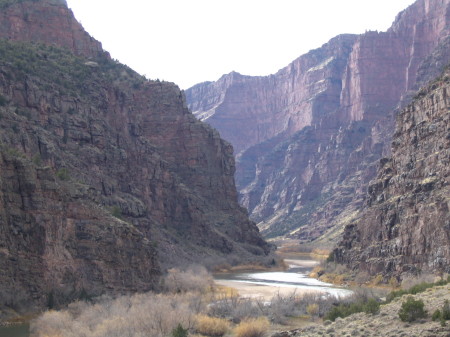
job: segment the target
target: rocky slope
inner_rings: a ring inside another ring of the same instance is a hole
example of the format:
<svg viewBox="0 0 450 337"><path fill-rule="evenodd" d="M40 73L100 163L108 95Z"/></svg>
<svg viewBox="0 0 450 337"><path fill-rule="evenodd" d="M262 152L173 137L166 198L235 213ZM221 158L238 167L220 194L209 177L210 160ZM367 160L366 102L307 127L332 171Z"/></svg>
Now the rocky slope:
<svg viewBox="0 0 450 337"><path fill-rule="evenodd" d="M346 227L343 239L334 253L338 262L347 264L350 268L361 271L366 271L373 275L383 273L386 277L427 272L450 273L450 171L449 167L450 149L450 102L449 98L450 88L450 70L447 70L443 75L419 92L414 102L402 111L397 118L397 126L393 137L391 158L382 158L377 177L369 184L367 204L359 221Z"/></svg>
<svg viewBox="0 0 450 337"><path fill-rule="evenodd" d="M212 260L234 262L265 257L270 249L261 238L257 228L237 201L237 194L233 178L235 169L232 146L220 138L218 132L198 121L187 109L184 97L175 84L147 80L125 66L113 61L74 19L64 1L42 0L38 1L4 1L0 2L0 194L0 309L29 310L49 304L59 304L80 297L113 292L144 291L157 287L161 269L175 265Z"/></svg>
<svg viewBox="0 0 450 337"><path fill-rule="evenodd" d="M406 103L421 84L438 74L450 59L448 48L450 39L448 26L450 18L449 1L420 0L398 15L388 32L368 32L362 35L340 35L321 47L302 56L275 74L267 77L249 77L234 73L224 76L216 82L199 84L186 91L189 106L197 116L217 128L223 137L231 142L238 151L237 173L236 180L241 193L241 201L268 237L287 235L309 241L323 235L327 238L321 243L328 246L337 240L343 226L359 216L366 185L375 174L378 159L389 154L394 122L394 109Z"/></svg>
<svg viewBox="0 0 450 337"><path fill-rule="evenodd" d="M448 321L446 326L441 326L439 320L433 322L430 317L437 309L441 310L446 300L450 300L450 286L446 285L429 289L425 292L413 296L415 300L422 300L429 315L428 318L417 321L411 323L403 322L399 319L398 313L402 304L409 295L394 299L390 304L382 305L380 309L380 313L375 315L362 313L354 314L343 319L337 318L335 322L326 321L325 324L312 326L306 328L276 333L271 337L293 337L300 336L304 337L333 336L369 336L373 337L382 336L396 337L400 336L423 337L449 337Z"/></svg>

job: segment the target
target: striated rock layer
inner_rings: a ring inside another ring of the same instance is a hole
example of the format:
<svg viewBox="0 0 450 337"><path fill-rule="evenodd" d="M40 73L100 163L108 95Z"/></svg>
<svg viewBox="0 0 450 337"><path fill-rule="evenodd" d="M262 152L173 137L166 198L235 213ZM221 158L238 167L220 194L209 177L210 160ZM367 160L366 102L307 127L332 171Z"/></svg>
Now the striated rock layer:
<svg viewBox="0 0 450 337"><path fill-rule="evenodd" d="M0 60L0 309L30 310L34 306L57 305L77 298L102 294L156 289L162 268L198 262L216 263L225 261L232 263L265 257L270 249L262 239L255 224L249 220L246 210L239 206L233 177L235 170L232 146L220 138L218 132L197 120L187 109L184 96L175 84L147 80L123 65L111 60L98 43L85 33L62 1L44 0L16 2L0 9ZM47 35L51 30L55 35L48 39ZM14 23L9 26L3 19Z"/></svg>
<svg viewBox="0 0 450 337"><path fill-rule="evenodd" d="M421 90L413 102L398 114L397 122L392 144L392 157L381 159L377 177L369 185L367 203L360 220L346 227L343 239L334 253L336 261L347 264L350 268L361 271L366 271L373 275L380 273L389 276L399 276L403 274L418 274L422 272L450 273L450 132L450 69L427 87Z"/></svg>
<svg viewBox="0 0 450 337"><path fill-rule="evenodd" d="M368 32L362 35L339 35L320 48L307 53L273 75L262 77L250 77L233 73L224 76L216 82L198 84L186 91L188 104L197 116L218 129L223 137L232 143L238 154L236 181L241 194L241 201L267 237L287 235L309 241L326 234L324 246L336 241L343 226L358 217L366 185L375 174L378 159L389 154L389 146L394 124L393 109L406 103L420 85L442 71L443 65L450 61L449 48L449 0L420 0L398 15L388 32Z"/></svg>

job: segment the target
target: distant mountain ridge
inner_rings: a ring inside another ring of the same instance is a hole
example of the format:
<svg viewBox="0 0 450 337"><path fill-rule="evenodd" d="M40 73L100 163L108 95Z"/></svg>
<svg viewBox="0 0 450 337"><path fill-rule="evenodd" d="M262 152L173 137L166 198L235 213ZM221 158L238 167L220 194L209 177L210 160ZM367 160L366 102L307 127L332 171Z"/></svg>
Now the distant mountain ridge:
<svg viewBox="0 0 450 337"><path fill-rule="evenodd" d="M0 317L8 314L10 310L29 311L49 305L56 306L81 297L158 289L160 276L165 268L193 263L239 263L253 261L264 263L271 248L261 237L255 224L249 220L247 212L238 204L234 178L235 169L232 146L221 139L216 131L197 120L187 109L184 96L177 86L171 83L147 80L127 67L111 59L98 42L88 35L74 18L64 1L50 0L0 2L0 213Z"/></svg>
<svg viewBox="0 0 450 337"><path fill-rule="evenodd" d="M216 82L203 83L186 90L188 106L195 114L219 130L222 136L232 143L237 153L237 166L236 179L242 202L267 237L288 236L307 242L323 237L317 244L329 247L337 242L345 225L358 218L369 181L375 176L379 158L390 154L390 142L394 126L394 110L408 103L420 86L439 74L450 59L450 41L449 32L450 12L448 0L419 0L398 15L388 32L370 32L360 35L341 35L334 38L320 48L310 51L273 75L261 77L244 76L237 73L226 74Z"/></svg>

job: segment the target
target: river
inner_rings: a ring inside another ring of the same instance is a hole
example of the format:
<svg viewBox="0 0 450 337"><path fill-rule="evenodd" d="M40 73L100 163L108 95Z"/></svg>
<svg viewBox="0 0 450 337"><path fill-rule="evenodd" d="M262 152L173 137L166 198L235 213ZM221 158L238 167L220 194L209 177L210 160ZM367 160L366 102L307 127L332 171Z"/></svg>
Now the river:
<svg viewBox="0 0 450 337"><path fill-rule="evenodd" d="M23 325L18 325L14 326L2 327L0 325L0 337L28 337L29 335L29 327L28 323Z"/></svg>
<svg viewBox="0 0 450 337"><path fill-rule="evenodd" d="M215 275L215 280L217 284L233 288L237 290L240 296L245 297L261 297L269 300L275 295L289 295L294 292L298 295L306 293L317 292L339 297L343 297L351 295L352 291L323 282L308 276L314 267L320 262L306 257L292 259L284 259L289 267L287 271L225 273Z"/></svg>

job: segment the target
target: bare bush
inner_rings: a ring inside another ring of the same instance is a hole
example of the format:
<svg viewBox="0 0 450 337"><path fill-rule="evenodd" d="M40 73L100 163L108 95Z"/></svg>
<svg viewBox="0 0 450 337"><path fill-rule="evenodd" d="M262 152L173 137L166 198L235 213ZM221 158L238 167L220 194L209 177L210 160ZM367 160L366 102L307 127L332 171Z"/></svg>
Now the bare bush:
<svg viewBox="0 0 450 337"><path fill-rule="evenodd" d="M301 315L302 313L300 310L302 298L298 296L297 297L294 291L293 293L287 296L282 296L278 294L272 297L271 301L264 305L264 312L271 322L278 324L287 324L287 318Z"/></svg>
<svg viewBox="0 0 450 337"><path fill-rule="evenodd" d="M195 320L195 313L191 304L197 296L192 294L178 295L158 295L150 293L130 296L123 296L116 299L103 298L94 304L79 302L70 305L67 310L57 312L53 311L47 312L32 322L31 327L32 335L38 337L51 336L78 337L131 337L150 336L159 337L166 336L180 324L184 327L191 328Z"/></svg>
<svg viewBox="0 0 450 337"><path fill-rule="evenodd" d="M286 324L289 318L312 314L307 309L312 305L317 306L317 310L314 311L314 316L322 317L331 309L333 305L341 301L351 301L351 299L341 299L334 296L317 293L308 293L298 296L294 291L292 294L285 296L278 294L273 297L270 301L265 301L260 298L241 298L237 296L224 296L216 298L213 301L208 307L208 315L216 317L227 318L236 322L261 316L267 317L272 323L281 324Z"/></svg>
<svg viewBox="0 0 450 337"><path fill-rule="evenodd" d="M221 296L212 300L214 301L209 305L208 310L208 314L215 317L228 318L234 321L239 321L246 318L257 317L261 315L261 310L259 304L257 300L247 298L243 298L236 296Z"/></svg>
<svg viewBox="0 0 450 337"><path fill-rule="evenodd" d="M431 274L423 274L419 276L416 276L404 277L401 283L401 288L404 289L408 289L412 288L412 287L422 283L431 283L435 282L435 276Z"/></svg>
<svg viewBox="0 0 450 337"><path fill-rule="evenodd" d="M365 271L361 271L357 273L355 277L355 282L360 285L364 284L369 283L370 279L371 281L371 276Z"/></svg>
<svg viewBox="0 0 450 337"><path fill-rule="evenodd" d="M175 268L168 271L168 273L164 279L164 283L163 286L165 291L173 293L179 293L192 291L196 291L203 292L213 286L213 279L210 273L204 267L200 266L194 266L185 271L180 270Z"/></svg>

